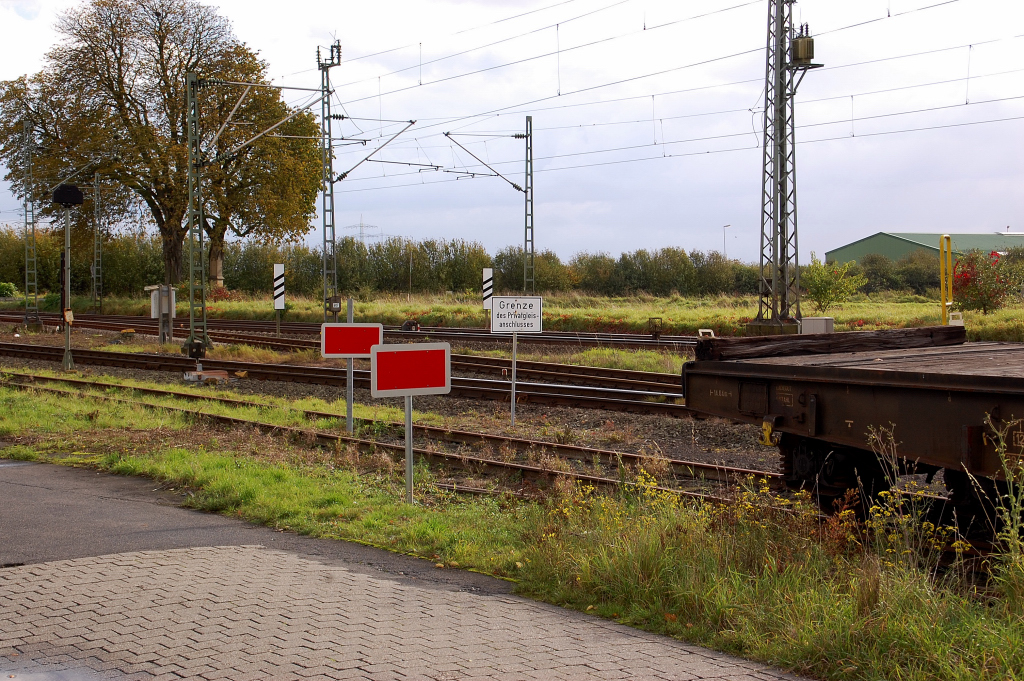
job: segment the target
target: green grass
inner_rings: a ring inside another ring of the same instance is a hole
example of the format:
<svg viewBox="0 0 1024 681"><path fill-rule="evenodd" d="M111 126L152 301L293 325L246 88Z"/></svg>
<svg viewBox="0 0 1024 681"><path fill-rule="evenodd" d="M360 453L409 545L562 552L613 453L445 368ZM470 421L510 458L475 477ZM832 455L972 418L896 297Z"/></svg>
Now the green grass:
<svg viewBox="0 0 1024 681"><path fill-rule="evenodd" d="M688 503L649 491L630 499L601 497L579 490L550 510L547 522L535 535L520 586L521 592L547 601L614 618L618 621L826 679L977 680L1020 679L1024 668L1024 616L1012 601L982 595L957 578L932 578L912 560L890 560L885 550L852 546L847 537L858 532L851 518L820 527L808 505L794 514L775 511L776 499L766 489L745 493L736 505L720 508Z"/></svg>
<svg viewBox="0 0 1024 681"><path fill-rule="evenodd" d="M189 506L320 537L353 540L423 557L431 561L514 578L523 594L825 679L982 680L1021 679L1024 668L1024 612L1020 610L1021 552L995 565L997 578L989 591L961 578L959 571L938 575L918 565L934 565L929 555L900 552L900 537L910 526L892 524L892 514L877 513L876 541L848 511L822 526L808 501L799 499L788 513L777 509L783 501L752 480L733 504L720 507L676 498L654 490L655 480L640 476L641 489L608 496L568 485L546 502L528 503L496 498L458 498L430 488L431 472L419 465L416 472L421 504L405 505L400 473L389 468L357 472L334 452L314 452L280 439L253 435L243 430L197 432L189 419L162 412L83 399L74 400L0 386L1 435L19 440L0 456L90 466L118 474L146 476L188 491ZM260 412L263 421L282 410L279 404Z"/></svg>
<svg viewBox="0 0 1024 681"><path fill-rule="evenodd" d="M528 346L520 346L517 352L517 359L525 361L551 362L584 366L664 373L679 374L688 357L668 351L633 350L609 348L568 349L557 352L535 352ZM456 348L456 352L462 354L494 357L511 358L511 349L480 350L467 348Z"/></svg>
<svg viewBox="0 0 1024 681"><path fill-rule="evenodd" d="M280 452L268 452L264 440L253 447L242 437L203 436L209 446L147 446L149 433L158 442L162 431L181 431L193 425L190 418L137 406L115 405L85 398L70 400L58 395L0 386L0 436L29 438L32 442L0 450L0 457L96 467L117 474L146 476L193 492L186 505L202 510L233 515L250 521L320 537L353 540L502 576L516 574L524 546L519 528L539 512L536 506L494 497L464 499L432 488L430 471L417 466L416 481L426 502L411 506L404 503L404 486L398 472L357 473L334 464L330 451L311 462L308 455L283 442ZM239 409L231 415L284 424L289 420L278 408L263 410ZM146 400L175 405L173 400L145 396ZM166 441L182 440L185 435L171 435Z"/></svg>
<svg viewBox="0 0 1024 681"><path fill-rule="evenodd" d="M515 565L525 547L518 527L539 512L533 504L505 504L491 497L467 500L443 499L434 494L428 504L404 504L404 490L391 475L359 475L351 471L321 466L296 467L283 464L269 464L227 452L170 448L143 455L107 455L98 466L115 474L140 475L196 490L188 505L201 510L235 515L250 521L318 537L351 540L505 576L517 572ZM419 470L418 487L429 486L429 473Z"/></svg>
<svg viewBox="0 0 1024 681"><path fill-rule="evenodd" d="M719 335L741 335L747 322L757 316L757 298L752 296L722 296L689 298L681 296L657 297L641 294L634 296L602 297L576 293L546 293L545 298L544 328L548 330L588 332L624 332L647 333L649 318L661 318L664 334L695 334L700 328L709 328ZM359 322L377 322L396 325L415 318L424 326L483 327L488 323L477 296L416 294L412 296L379 294L355 301L355 319ZM895 291L869 295L859 294L829 313L835 318L837 331L865 330L927 326L941 323L939 300ZM964 316L970 340L1024 341L1024 301L1015 297L1006 308L988 315L968 311ZM207 310L212 318L274 320L270 297L249 297L233 293L234 299L210 303ZM292 297L283 318L287 321L321 322L323 318L319 300ZM149 315L149 300L108 298L103 303L107 314ZM90 303L86 297L74 301L76 311L86 311ZM0 303L0 309L17 309L22 306L16 301ZM805 317L815 314L809 303L802 307ZM178 316L188 316L185 304L180 302Z"/></svg>
<svg viewBox="0 0 1024 681"><path fill-rule="evenodd" d="M104 401L74 400L41 391L34 396L56 412L67 406L58 418L42 421L42 427L59 429L45 432L62 432L59 424L70 423L72 428L87 422L96 425L95 419L102 415L106 420L98 422L100 427L131 426L138 415L146 414L145 423L162 423L161 412L144 408L143 402L212 414L238 417L275 425L336 431L344 426L346 406L343 396L332 402L312 397L295 399L240 393L225 387L198 386L186 383L172 384L108 376L86 377L75 375L70 378L116 385L120 388L53 383L40 383L41 386L98 396L141 401L127 406L104 408ZM400 422L404 420L404 410L381 404L368 405L353 403L353 417L366 422ZM133 387L150 388L204 396L222 397L254 403L261 406L236 407L211 401L196 401L181 397L134 393L129 390ZM0 435L7 429L23 429L37 417L30 412L12 410L10 417L0 421ZM430 425L444 425L444 418L436 413L413 410L414 422ZM60 371L35 369L31 371L12 368L11 372L58 378L70 376ZM303 414L304 410L338 414L338 419L306 420ZM7 396L0 404L22 404L13 396L22 391L6 388L2 394ZM0 367L0 382L7 372ZM126 415L127 419L121 420L119 415ZM182 417L183 423L192 417Z"/></svg>

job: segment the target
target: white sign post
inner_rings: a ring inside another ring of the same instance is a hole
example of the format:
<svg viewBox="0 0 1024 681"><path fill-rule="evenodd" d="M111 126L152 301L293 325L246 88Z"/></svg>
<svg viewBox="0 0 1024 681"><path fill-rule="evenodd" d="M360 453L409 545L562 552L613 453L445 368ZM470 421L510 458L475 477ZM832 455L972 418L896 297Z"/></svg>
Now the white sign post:
<svg viewBox="0 0 1024 681"><path fill-rule="evenodd" d="M273 294L276 323L277 336L280 337L281 333L280 329L281 311L285 309L285 304L284 295L285 291L284 280L284 264L274 264L273 269Z"/></svg>
<svg viewBox="0 0 1024 681"><path fill-rule="evenodd" d="M491 302L491 333L512 333L511 412L511 426L515 427L516 383L517 339L518 333L541 333L543 322L543 298L538 296L524 296L520 297L492 297Z"/></svg>

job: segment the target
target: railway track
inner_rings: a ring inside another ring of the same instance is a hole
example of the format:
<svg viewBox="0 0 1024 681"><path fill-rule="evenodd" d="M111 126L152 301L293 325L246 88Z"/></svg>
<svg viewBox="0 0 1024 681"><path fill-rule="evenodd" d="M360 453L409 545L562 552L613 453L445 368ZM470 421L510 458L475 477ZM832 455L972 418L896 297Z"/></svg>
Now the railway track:
<svg viewBox="0 0 1024 681"><path fill-rule="evenodd" d="M404 458L405 448L404 444L396 444L320 431L310 430L173 406L117 397L16 382L6 382L9 386L25 390L34 390L79 399L89 399L144 407L212 421L226 425L252 427L264 432L292 437L328 446L351 445L364 452L385 451L397 458ZM413 447L413 454L431 463L467 470L475 474L483 472L500 475L511 475L536 487L538 481L548 481L560 477L601 487L639 487L635 482L577 471L548 468L524 462L485 458L460 452L449 452L421 447ZM653 489L681 496L727 504L728 498L711 494L655 485Z"/></svg>
<svg viewBox="0 0 1024 681"><path fill-rule="evenodd" d="M414 426L415 436L450 443L489 447L496 451L511 449L519 452L544 451L568 460L584 463L599 461L606 466L615 466L622 462L632 465L643 465L647 462L666 468L677 478L700 479L729 483L748 476L781 481L781 474L764 471L617 451L585 447L555 442L495 435L418 424ZM50 383L107 390L116 390L223 405L237 408L248 407L257 409L280 406L214 395L206 395L190 392L124 385L115 383L63 377L51 377L7 371L1 373L8 381L14 377L24 385L39 383ZM289 408L309 420L344 419L344 414ZM405 424L394 422L383 422L387 428L401 430Z"/></svg>
<svg viewBox="0 0 1024 681"><path fill-rule="evenodd" d="M353 446L364 452L383 450L398 460L405 457L404 445L305 429L126 398L41 386L37 382L56 383L105 390L115 389L141 394L219 403L234 407L272 408L276 406L237 399L75 379L5 372L2 385L77 398L141 406L216 422L224 425L252 427L264 432L306 440L333 447L343 444ZM525 500L539 491L538 483L560 477L604 488L639 487L636 483L627 480L577 471L543 467L525 462L494 459L414 446L413 454L433 464L465 470L477 475L482 472L513 477L530 486L517 489L488 489L449 483L437 483L432 486L444 491L473 494L508 494ZM586 464L598 461L606 468L621 468L623 463L637 465L650 458L628 453L610 451L416 425L414 435L420 438L456 444L486 443L508 445L521 452L540 447L564 459ZM677 460L665 460L669 465L675 484L680 478L731 483L750 475L778 482L780 474ZM986 563L978 563L999 550L990 542L970 541L967 549L957 550L975 561L970 564L975 571L987 572ZM715 503L731 503L732 499L720 495L658 485L654 490ZM340 418L339 414L297 409L308 419ZM945 562L951 562L957 552L948 547L943 550ZM918 493L909 495L941 502L944 498ZM402 424L386 424L397 428Z"/></svg>
<svg viewBox="0 0 1024 681"><path fill-rule="evenodd" d="M591 408L679 417L691 416L692 412L677 402L679 394L572 385L529 382L517 382L517 402ZM204 369L223 369L229 373L243 373L249 379L345 386L347 373L342 369L283 364L266 364L218 360L203 360ZM195 361L185 357L144 353L120 353L91 350L74 350L75 363L177 372L195 370ZM451 395L464 398L506 401L510 399L509 383L502 380L453 377ZM0 342L0 355L56 362L62 361L64 348ZM369 389L370 371L354 370L354 386Z"/></svg>
<svg viewBox="0 0 1024 681"><path fill-rule="evenodd" d="M696 345L696 337L673 335L654 336L624 333L597 333L546 331L539 334L520 334L519 342L525 344L538 344L614 348L692 350ZM511 341L510 334L491 334L488 329L455 327L422 327L416 331L403 331L399 326L385 326L385 337L391 340L423 340L461 342L468 341L490 343ZM155 326L154 320L141 316L119 315L101 315L84 313L76 315L75 324L79 326L96 323L111 324L110 330ZM209 331L216 331L272 334L276 332L276 322L255 320L231 320L212 318L207 321ZM320 331L320 324L305 322L281 322L281 333L290 336L317 336ZM0 313L0 321L17 324L23 320L23 314L14 312ZM57 314L42 313L44 323L55 325L61 323ZM174 325L175 331L187 336L188 323L177 320Z"/></svg>
<svg viewBox="0 0 1024 681"><path fill-rule="evenodd" d="M681 398L681 386L679 376L672 374L519 360L517 364L517 378L558 383L582 384L590 386L676 395ZM214 342L258 346L280 351L317 350L321 347L319 340L300 338L281 338L253 333L210 331L209 335ZM486 375L506 377L511 369L511 359L471 355L453 354L451 358L453 370ZM81 322L76 319L76 326L100 330L119 331L126 329L121 323L89 320ZM129 327L139 333L157 334L156 324L149 319ZM0 321L8 320L1 314Z"/></svg>

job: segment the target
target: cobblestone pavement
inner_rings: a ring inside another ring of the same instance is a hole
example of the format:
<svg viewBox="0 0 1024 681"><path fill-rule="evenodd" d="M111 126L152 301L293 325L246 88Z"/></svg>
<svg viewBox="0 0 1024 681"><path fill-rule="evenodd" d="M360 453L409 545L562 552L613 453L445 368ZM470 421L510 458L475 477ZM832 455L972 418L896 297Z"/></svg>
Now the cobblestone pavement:
<svg viewBox="0 0 1024 681"><path fill-rule="evenodd" d="M289 552L248 545L129 552L97 557L60 560L0 570L0 671L3 679L186 678L223 679L503 679L716 679L722 681L764 681L796 678L756 664L584 615L509 595L470 593L432 584L409 583L350 570L338 561L312 559Z"/></svg>

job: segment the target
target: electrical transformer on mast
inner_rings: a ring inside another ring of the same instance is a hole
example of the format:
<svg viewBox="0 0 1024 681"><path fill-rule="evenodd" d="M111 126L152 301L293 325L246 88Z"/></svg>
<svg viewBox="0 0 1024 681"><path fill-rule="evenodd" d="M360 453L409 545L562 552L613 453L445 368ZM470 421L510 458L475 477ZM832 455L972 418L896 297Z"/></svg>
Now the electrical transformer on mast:
<svg viewBox="0 0 1024 681"><path fill-rule="evenodd" d="M823 65L812 63L814 56L814 43L805 24L795 31L792 19L792 6L796 0L769 0L769 13L765 89L760 260L759 310L757 318L748 324L748 335L772 335L799 332L800 318L795 155L794 99L797 89L807 71Z"/></svg>

